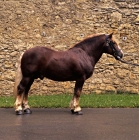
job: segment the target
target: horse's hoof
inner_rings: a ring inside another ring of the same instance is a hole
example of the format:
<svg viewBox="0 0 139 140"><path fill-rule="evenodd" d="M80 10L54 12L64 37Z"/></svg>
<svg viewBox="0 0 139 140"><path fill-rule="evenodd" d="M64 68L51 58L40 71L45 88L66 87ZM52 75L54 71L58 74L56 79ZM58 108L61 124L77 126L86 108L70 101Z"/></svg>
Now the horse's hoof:
<svg viewBox="0 0 139 140"><path fill-rule="evenodd" d="M21 110L17 111L16 110L16 115L24 115L24 112Z"/></svg>
<svg viewBox="0 0 139 140"><path fill-rule="evenodd" d="M32 111L28 108L24 110L24 113L27 114L32 114Z"/></svg>
<svg viewBox="0 0 139 140"><path fill-rule="evenodd" d="M75 111L73 110L71 110L71 113L74 114L79 115L83 115L82 111L73 112Z"/></svg>
<svg viewBox="0 0 139 140"><path fill-rule="evenodd" d="M74 114L75 114L74 110L71 110L71 113Z"/></svg>
<svg viewBox="0 0 139 140"><path fill-rule="evenodd" d="M82 111L78 111L77 110L76 115L83 115L83 112Z"/></svg>

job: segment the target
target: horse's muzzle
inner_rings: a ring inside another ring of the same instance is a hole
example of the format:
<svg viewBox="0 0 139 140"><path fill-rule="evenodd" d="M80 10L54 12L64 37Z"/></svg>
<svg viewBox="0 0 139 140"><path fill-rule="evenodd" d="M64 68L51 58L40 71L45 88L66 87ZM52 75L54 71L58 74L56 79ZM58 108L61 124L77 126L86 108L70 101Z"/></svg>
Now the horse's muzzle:
<svg viewBox="0 0 139 140"><path fill-rule="evenodd" d="M124 55L123 54L122 52L117 52L119 53L114 53L114 56L116 60L122 59Z"/></svg>

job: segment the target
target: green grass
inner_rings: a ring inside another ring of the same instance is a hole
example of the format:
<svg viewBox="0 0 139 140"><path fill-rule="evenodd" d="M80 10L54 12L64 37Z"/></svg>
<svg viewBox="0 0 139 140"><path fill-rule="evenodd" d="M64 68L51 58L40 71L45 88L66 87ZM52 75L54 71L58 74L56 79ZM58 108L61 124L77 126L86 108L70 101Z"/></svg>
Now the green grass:
<svg viewBox="0 0 139 140"><path fill-rule="evenodd" d="M118 108L116 107L123 108L135 108L139 107L139 95L137 94L123 94L119 93L121 94L99 94L101 95L93 94L87 94L89 95L82 94L80 99L80 103L81 107L86 108ZM69 104L71 100L73 95L71 94L62 94L58 95L47 95L39 96L35 95L29 96L29 103L31 107L40 108L44 107L45 108L65 108L69 107ZM14 98L12 97L0 97L0 107L13 107L14 102Z"/></svg>
<svg viewBox="0 0 139 140"><path fill-rule="evenodd" d="M13 97L9 97L8 95L8 97L4 96L5 97L1 96L3 97L0 97L0 105L1 109L3 107L9 108L7 107L13 107L14 102L14 98Z"/></svg>

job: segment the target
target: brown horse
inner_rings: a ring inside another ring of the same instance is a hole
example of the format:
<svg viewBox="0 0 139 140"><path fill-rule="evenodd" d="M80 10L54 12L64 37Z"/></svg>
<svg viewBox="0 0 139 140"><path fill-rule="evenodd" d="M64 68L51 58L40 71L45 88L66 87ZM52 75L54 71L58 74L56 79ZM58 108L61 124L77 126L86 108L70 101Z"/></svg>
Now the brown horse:
<svg viewBox="0 0 139 140"><path fill-rule="evenodd" d="M100 34L98 35L91 36L80 42L70 49L66 51L55 51L51 49L44 47L36 47L29 49L22 55L21 56L18 63L18 67L16 75L15 82L14 93L16 98L15 105L15 110L17 115L27 114L31 114L32 112L28 104L28 93L30 88L34 81L34 79L38 78L43 79L44 77L57 81L76 81L74 90L74 94L73 99L72 99L70 104L72 113L78 114L82 114L81 109L79 105L79 100L83 85L86 79L87 79L92 76L94 69L95 65L98 61L104 52L113 55L116 59L120 59L123 57L123 53L118 44L114 39L112 34L108 35L102 34Z"/></svg>

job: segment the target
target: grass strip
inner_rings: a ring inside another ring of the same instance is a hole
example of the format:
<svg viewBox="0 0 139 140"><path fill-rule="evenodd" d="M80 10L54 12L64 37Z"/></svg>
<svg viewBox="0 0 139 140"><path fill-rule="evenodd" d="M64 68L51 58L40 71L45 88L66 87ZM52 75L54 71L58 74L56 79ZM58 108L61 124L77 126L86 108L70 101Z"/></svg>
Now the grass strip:
<svg viewBox="0 0 139 140"><path fill-rule="evenodd" d="M86 108L138 108L139 106L139 95L137 94L98 94L100 95L95 94L91 94L85 95L87 94L82 94L80 99L80 103L81 107ZM29 96L29 103L31 107L38 108L65 108L69 107L69 104L71 100L73 95L71 94L57 94L53 95L33 95ZM0 97L0 105L1 109L3 106L4 108L13 107L14 102L14 98L12 97Z"/></svg>

